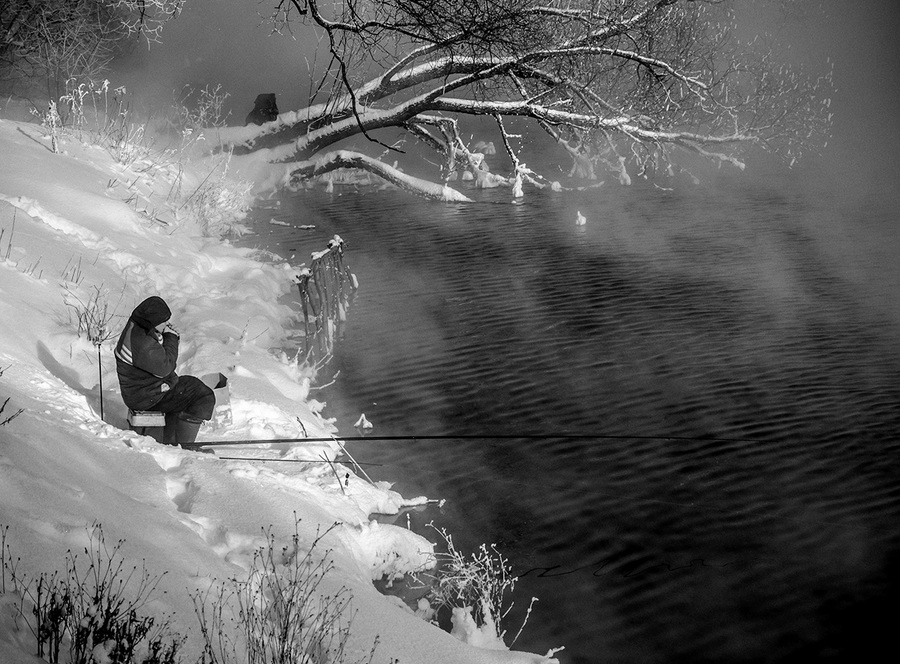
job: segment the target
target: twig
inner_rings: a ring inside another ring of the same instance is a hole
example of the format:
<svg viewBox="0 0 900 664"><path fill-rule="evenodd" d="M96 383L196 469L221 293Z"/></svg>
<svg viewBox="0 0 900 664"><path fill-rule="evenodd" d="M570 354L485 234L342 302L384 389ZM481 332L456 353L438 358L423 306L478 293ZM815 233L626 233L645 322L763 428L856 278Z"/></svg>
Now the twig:
<svg viewBox="0 0 900 664"><path fill-rule="evenodd" d="M343 494L346 495L346 492L332 461L323 453L321 457L329 466L332 470L338 482L339 487L340 487Z"/></svg>

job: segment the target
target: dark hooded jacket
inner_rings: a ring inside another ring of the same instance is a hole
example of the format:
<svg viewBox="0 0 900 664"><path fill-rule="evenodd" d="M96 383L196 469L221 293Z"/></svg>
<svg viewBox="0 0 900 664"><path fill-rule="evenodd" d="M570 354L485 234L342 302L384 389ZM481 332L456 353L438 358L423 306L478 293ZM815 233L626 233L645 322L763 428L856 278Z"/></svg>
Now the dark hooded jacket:
<svg viewBox="0 0 900 664"><path fill-rule="evenodd" d="M149 410L179 381L175 371L178 355L179 337L171 332L158 333L155 327L171 319L171 311L163 299L153 295L140 303L132 313L116 345L115 353L119 383L124 403L133 410Z"/></svg>

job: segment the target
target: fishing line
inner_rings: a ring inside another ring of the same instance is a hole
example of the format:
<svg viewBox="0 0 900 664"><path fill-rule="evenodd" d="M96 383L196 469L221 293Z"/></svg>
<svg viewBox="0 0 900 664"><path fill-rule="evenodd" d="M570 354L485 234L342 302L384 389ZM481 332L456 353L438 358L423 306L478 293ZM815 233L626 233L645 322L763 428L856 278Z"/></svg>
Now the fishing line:
<svg viewBox="0 0 900 664"><path fill-rule="evenodd" d="M686 508L705 509L720 512L724 510L705 504L689 503L672 501L626 494L615 494L590 488L592 495L604 496L609 499L616 501L652 503ZM486 478L470 473L456 474L453 479L470 478L490 483L532 488L539 488L557 490L561 484L552 482L534 482L505 479L501 477ZM295 459L248 457L228 457L216 456L217 459L226 460L258 462L303 463L328 463L322 459ZM417 473L423 472L424 468L392 464L365 462L354 462L355 465L375 466ZM349 464L347 461L335 460L334 463ZM433 498L429 503L440 502Z"/></svg>
<svg viewBox="0 0 900 664"><path fill-rule="evenodd" d="M707 500L685 502L632 494L615 493L599 490L596 486L586 490L593 496L601 496L612 502L631 504L636 503L663 505L696 511L702 513L714 513L724 515L733 515L739 510L737 506L729 508ZM522 487L534 490L544 489L557 492L563 483L550 481L534 482L506 479L499 477L483 477L470 473L453 475L452 481L467 477L485 483ZM226 460L258 462L325 463L322 459L297 459L238 457L217 457L217 459ZM356 462L356 465L374 466L414 473L423 472L423 468L384 463ZM858 521L838 521L826 519L809 519L809 523L844 527L857 525ZM444 502L440 499L428 499L428 504L439 504ZM347 461L335 460L335 463L348 464ZM566 482L564 486L569 486L572 482ZM413 508L419 505L407 506Z"/></svg>
<svg viewBox="0 0 900 664"><path fill-rule="evenodd" d="M471 473L467 473L460 475L455 475L454 478L474 478L491 483L530 487L555 488L552 482L545 482L541 483L504 479L499 477L489 478L482 478ZM275 458L245 457L230 457L216 456L217 459L226 460L260 462L301 463L329 463L322 459L297 459ZM628 500L638 502L650 502L685 507L695 507L696 503L683 503L651 498L644 498L627 495L619 495L603 492L597 492L592 489L592 493L618 500ZM357 465L375 466L413 472L423 472L424 468L381 463L363 462L352 462ZM333 463L349 464L349 462L335 459ZM428 502L437 502L435 499Z"/></svg>
<svg viewBox="0 0 900 664"><path fill-rule="evenodd" d="M659 504L705 512L724 514L732 514L738 507L727 508L706 500L691 502L685 502L632 494L615 493L599 490L597 486L587 489L592 495L601 496L614 502ZM542 489L557 491L564 484L552 481L537 482L508 479L501 477L484 477L471 473L455 474L450 480L467 478L486 483L530 488L534 490ZM256 462L305 463L327 463L325 459L302 459L243 457L228 457L216 456L217 459ZM352 463L357 466L371 466L420 474L428 468L400 465L389 463L358 462L353 459ZM810 519L810 522L826 525L841 526L854 525L855 521L846 522L823 519ZM723 439L698 439L661 436L651 436L643 438L654 439L698 440L702 441ZM632 436L605 436L613 438L640 438ZM349 461L335 459L333 463L349 464ZM441 502L430 498L429 503ZM486 438L483 436L471 436L471 438ZM565 482L565 486L569 486L573 482ZM448 436L448 438L461 438L458 436ZM742 442L762 442L760 441L738 441ZM590 439L596 436L583 436ZM515 439L522 436L510 436ZM536 436L542 438L554 436ZM373 481L366 476L370 483ZM724 439L730 441L736 439ZM383 437L389 439L393 437Z"/></svg>

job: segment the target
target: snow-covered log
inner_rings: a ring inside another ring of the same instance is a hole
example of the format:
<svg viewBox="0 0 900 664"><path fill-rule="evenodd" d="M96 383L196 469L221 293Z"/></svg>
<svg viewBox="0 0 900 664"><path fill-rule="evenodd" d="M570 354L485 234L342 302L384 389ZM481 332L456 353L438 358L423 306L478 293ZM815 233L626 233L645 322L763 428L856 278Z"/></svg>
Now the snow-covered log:
<svg viewBox="0 0 900 664"><path fill-rule="evenodd" d="M471 199L458 191L446 185L442 185L409 175L390 165L361 153L347 150L337 150L325 154L315 159L297 163L290 173L292 182L318 177L339 169L346 168L361 169L377 175L387 182L407 191L426 198L448 202L471 202Z"/></svg>

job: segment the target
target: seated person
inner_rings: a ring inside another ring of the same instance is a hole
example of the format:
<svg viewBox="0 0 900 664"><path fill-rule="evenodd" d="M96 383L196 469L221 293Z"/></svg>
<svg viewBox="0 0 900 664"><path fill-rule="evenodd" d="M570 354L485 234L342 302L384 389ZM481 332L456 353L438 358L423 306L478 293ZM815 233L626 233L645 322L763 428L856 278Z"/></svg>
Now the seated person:
<svg viewBox="0 0 900 664"><path fill-rule="evenodd" d="M179 346L179 334L169 322L172 313L164 300L157 296L151 296L139 304L132 313L117 343L115 350L118 377L123 401L131 410L156 411L166 413L166 421L163 443L174 444L195 442L202 421L212 418L216 400L214 392L198 378L191 376L179 376L175 371Z"/></svg>

